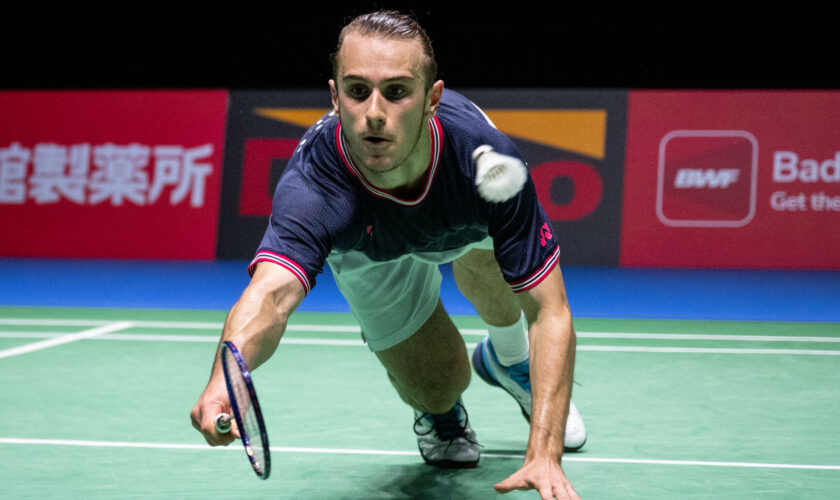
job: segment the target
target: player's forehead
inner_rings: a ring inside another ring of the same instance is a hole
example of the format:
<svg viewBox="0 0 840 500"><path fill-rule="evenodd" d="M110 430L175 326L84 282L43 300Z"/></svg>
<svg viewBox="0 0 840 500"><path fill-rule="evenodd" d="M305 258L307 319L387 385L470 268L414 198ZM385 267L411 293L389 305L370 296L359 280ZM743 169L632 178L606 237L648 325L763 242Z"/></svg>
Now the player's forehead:
<svg viewBox="0 0 840 500"><path fill-rule="evenodd" d="M361 79L373 82L398 79L422 81L423 75L422 71L424 54L420 42L415 39L397 39L378 36L363 35L352 32L347 34L338 53L338 79Z"/></svg>

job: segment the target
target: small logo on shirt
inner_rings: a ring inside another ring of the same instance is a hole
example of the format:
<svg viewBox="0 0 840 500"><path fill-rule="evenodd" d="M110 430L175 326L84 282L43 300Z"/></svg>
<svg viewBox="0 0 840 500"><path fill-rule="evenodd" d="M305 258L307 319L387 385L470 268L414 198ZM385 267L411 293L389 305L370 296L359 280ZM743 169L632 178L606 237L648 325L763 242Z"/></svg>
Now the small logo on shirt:
<svg viewBox="0 0 840 500"><path fill-rule="evenodd" d="M552 234L547 223L544 223L540 230L540 238L541 246L546 246L547 242L553 238Z"/></svg>
<svg viewBox="0 0 840 500"><path fill-rule="evenodd" d="M366 230L366 232L368 236L372 236L373 228L373 226L371 225L367 225Z"/></svg>

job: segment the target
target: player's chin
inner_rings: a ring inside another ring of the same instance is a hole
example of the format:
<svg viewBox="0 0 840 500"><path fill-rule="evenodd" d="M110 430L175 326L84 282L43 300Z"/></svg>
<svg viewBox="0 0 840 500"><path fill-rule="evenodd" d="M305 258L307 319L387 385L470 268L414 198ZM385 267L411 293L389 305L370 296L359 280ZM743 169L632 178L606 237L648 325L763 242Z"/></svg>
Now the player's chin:
<svg viewBox="0 0 840 500"><path fill-rule="evenodd" d="M389 172L395 168L394 162L390 158L380 157L368 157L364 163L367 170L379 173Z"/></svg>

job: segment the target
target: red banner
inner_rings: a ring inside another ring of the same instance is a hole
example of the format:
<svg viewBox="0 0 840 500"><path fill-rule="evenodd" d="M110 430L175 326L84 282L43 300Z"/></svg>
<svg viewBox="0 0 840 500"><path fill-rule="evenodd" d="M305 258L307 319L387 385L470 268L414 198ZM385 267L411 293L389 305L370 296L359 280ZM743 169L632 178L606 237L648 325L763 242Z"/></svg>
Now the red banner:
<svg viewBox="0 0 840 500"><path fill-rule="evenodd" d="M0 92L0 202L0 256L201 259L214 259L215 251L227 98L227 91L30 91L22 92Z"/></svg>
<svg viewBox="0 0 840 500"><path fill-rule="evenodd" d="M621 252L621 266L646 266L778 268L840 268L840 139L835 124L840 124L840 92L720 91L633 91L629 97Z"/></svg>

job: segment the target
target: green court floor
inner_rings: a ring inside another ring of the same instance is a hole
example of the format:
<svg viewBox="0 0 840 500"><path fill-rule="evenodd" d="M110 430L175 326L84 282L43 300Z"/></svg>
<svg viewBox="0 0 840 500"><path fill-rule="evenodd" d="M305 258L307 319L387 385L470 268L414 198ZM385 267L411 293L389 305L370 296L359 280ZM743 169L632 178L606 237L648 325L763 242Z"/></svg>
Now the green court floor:
<svg viewBox="0 0 840 500"><path fill-rule="evenodd" d="M475 377L463 398L484 451L480 466L475 470L439 471L423 464L416 449L411 412L396 396L377 360L361 342L350 315L297 313L275 356L253 374L267 422L272 452L272 475L266 482L255 477L239 444L211 449L190 425L189 412L205 384L225 312L205 311L0 307L0 406L8 415L0 433L0 498L256 498L321 499L426 499L539 498L534 491L497 495L491 486L515 471L522 462L529 430L513 399ZM588 442L581 452L564 456L565 472L583 499L781 498L840 498L840 324L581 319L574 323L579 335L574 398L588 429ZM484 335L477 317L455 316L469 349Z"/></svg>

